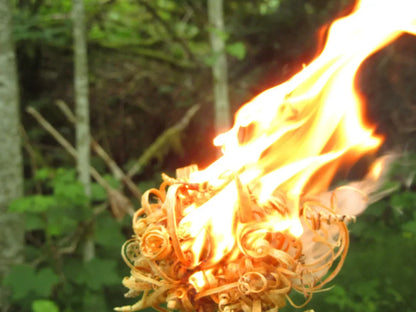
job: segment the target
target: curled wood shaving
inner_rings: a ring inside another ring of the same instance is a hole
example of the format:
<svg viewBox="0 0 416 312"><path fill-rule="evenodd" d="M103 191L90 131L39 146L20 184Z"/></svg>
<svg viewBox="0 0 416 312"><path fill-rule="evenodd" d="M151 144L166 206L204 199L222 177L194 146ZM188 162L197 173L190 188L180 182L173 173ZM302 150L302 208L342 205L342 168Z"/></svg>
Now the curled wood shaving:
<svg viewBox="0 0 416 312"><path fill-rule="evenodd" d="M185 233L181 233L178 224L184 216L184 211L189 205L206 201L217 192L206 185L200 186L188 183L163 175L164 181L159 189L152 189L144 193L142 199L142 208L135 213L132 226L135 235L122 246L122 257L131 270L131 276L124 278L123 283L129 290L125 297L141 296L140 300L132 305L115 308L116 311L134 311L150 307L160 310L164 310L161 305L167 302L167 308L185 311L221 311L246 312L277 311L288 302L295 307L301 307L309 301L313 293L318 291L336 276L343 264L349 244L348 232L345 222L349 221L350 217L337 215L336 200L331 200L331 207L326 207L317 200L301 199L301 208L298 214L305 232L298 238L293 236L288 232L274 232L263 222L269 214L287 215L289 210L284 193L279 193L266 204L260 205L244 192L249 192L236 180L240 200L245 200L244 209L257 222L250 222L246 215L236 215L239 222L236 231L236 246L232 254L214 265L208 261L201 261L195 264L192 253L188 247L192 245ZM305 303L297 306L288 296L293 289L305 295ZM202 257L211 253L213 247L208 237L202 252Z"/></svg>

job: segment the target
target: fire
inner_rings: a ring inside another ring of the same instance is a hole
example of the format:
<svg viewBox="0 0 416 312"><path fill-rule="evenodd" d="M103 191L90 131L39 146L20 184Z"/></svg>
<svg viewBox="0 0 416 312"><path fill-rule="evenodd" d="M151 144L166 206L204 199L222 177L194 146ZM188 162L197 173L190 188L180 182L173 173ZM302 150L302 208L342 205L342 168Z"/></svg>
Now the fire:
<svg viewBox="0 0 416 312"><path fill-rule="evenodd" d="M352 164L366 152L376 149L382 142L381 138L374 136L371 127L365 124L362 118L362 101L354 86L354 79L360 65L368 56L397 38L404 31L408 31L415 27L414 3L410 1L401 1L392 7L391 1L364 1L358 5L352 14L333 23L329 31L327 42L321 55L288 81L264 92L242 107L237 113L233 128L215 139L214 144L222 147L224 156L204 170L195 172L190 178L191 182L205 182L217 186L225 183L229 176L237 173L244 185L250 186L260 203L265 203L277 189L289 195L293 204L290 213L292 219L299 219L299 197L326 191L338 167ZM212 227L211 236L216 237L218 232L215 228L224 228L223 224L228 222L228 228L232 227L236 214L224 213L223 207L237 207L233 204L236 200L235 186L230 186L217 195L222 197L222 206L215 197L196 209L192 215L186 217L186 222L195 223L203 221L205 228L208 220ZM222 248L216 248L217 254L226 254L233 244L234 240L230 235ZM287 227L298 236L302 233L298 222L294 221ZM221 256L216 256L217 261L221 260ZM212 216L206 217L208 210ZM281 220L284 224L288 224L287 220ZM388 15L389 23L385 22ZM217 227L216 222L222 222Z"/></svg>
<svg viewBox="0 0 416 312"><path fill-rule="evenodd" d="M292 288L304 293L308 297L332 279L341 268L348 246L348 231L344 223L365 209L367 196L375 187L383 168L383 161L377 162L363 181L328 191L337 168L350 166L366 153L377 150L383 139L375 135L372 127L363 120L363 101L354 86L355 75L363 61L370 55L393 41L404 32L416 34L416 2L412 0L363 0L357 4L352 14L336 21L330 26L326 44L321 54L300 72L284 83L265 91L243 106L236 114L234 126L227 132L215 137L214 144L222 147L223 155L203 171L189 167L178 170L177 180L164 176L165 181L159 190L151 189L143 196L141 209L137 211L133 221L135 237L126 243L123 255L132 270L132 276L123 283L132 290L128 294L136 296L139 290L147 294L136 305L117 309L121 311L135 310L167 301L170 309L212 311L216 305L220 310L251 311L281 308ZM341 259L331 274L325 276L337 258ZM151 193L158 200L152 202Z"/></svg>

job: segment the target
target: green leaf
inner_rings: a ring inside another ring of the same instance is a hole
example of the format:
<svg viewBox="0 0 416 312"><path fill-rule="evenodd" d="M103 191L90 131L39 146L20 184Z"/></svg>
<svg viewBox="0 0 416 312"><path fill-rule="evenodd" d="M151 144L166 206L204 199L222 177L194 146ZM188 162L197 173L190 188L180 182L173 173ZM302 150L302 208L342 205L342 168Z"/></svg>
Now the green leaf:
<svg viewBox="0 0 416 312"><path fill-rule="evenodd" d="M100 185L96 183L92 183L91 186L91 200L96 201L104 201L108 198L106 190Z"/></svg>
<svg viewBox="0 0 416 312"><path fill-rule="evenodd" d="M379 191L392 190L399 190L401 186L401 183L398 181L390 181L388 180L384 182Z"/></svg>
<svg viewBox="0 0 416 312"><path fill-rule="evenodd" d="M83 271L84 270L83 266L83 262L81 259L73 258L66 258L64 262L63 271L65 276L68 280L73 282L77 284L85 284L86 279L84 274Z"/></svg>
<svg viewBox="0 0 416 312"><path fill-rule="evenodd" d="M85 264L81 259L65 259L63 270L66 278L78 285L85 285L91 290L96 291L102 289L103 286L112 285L116 285L120 283L120 277L116 271L117 260L102 259L94 258Z"/></svg>
<svg viewBox="0 0 416 312"><path fill-rule="evenodd" d="M51 177L51 174L52 172L50 168L42 168L38 170L37 170L35 174L34 179L40 181L45 181Z"/></svg>
<svg viewBox="0 0 416 312"><path fill-rule="evenodd" d="M304 6L305 10L308 15L311 15L315 13L315 8L309 3L305 3Z"/></svg>
<svg viewBox="0 0 416 312"><path fill-rule="evenodd" d="M59 181L54 184L54 195L61 200L59 202L67 203L71 205L81 206L85 206L88 202L87 196L86 196L83 185L77 181L65 182Z"/></svg>
<svg viewBox="0 0 416 312"><path fill-rule="evenodd" d="M45 222L40 215L31 213L26 213L24 217L25 225L25 229L28 231L43 229L44 229L46 225Z"/></svg>
<svg viewBox="0 0 416 312"><path fill-rule="evenodd" d="M369 206L365 211L365 215L370 216L381 217L385 211L389 206L387 202L385 201L377 201Z"/></svg>
<svg viewBox="0 0 416 312"><path fill-rule="evenodd" d="M51 210L48 214L48 220L46 228L47 233L51 236L57 236L61 235L65 233L72 232L77 228L78 224L77 220L68 215L68 210L72 209L74 214L79 210L75 207L70 207L66 209L63 206L62 208L58 208Z"/></svg>
<svg viewBox="0 0 416 312"><path fill-rule="evenodd" d="M416 220L412 220L412 221L405 223L402 228L404 232L412 233L412 234L416 235Z"/></svg>
<svg viewBox="0 0 416 312"><path fill-rule="evenodd" d="M56 304L55 302L48 300L36 300L32 302L32 312L59 312L59 308Z"/></svg>
<svg viewBox="0 0 416 312"><path fill-rule="evenodd" d="M408 209L413 209L414 205L416 201L416 192L405 191L400 193L394 194L391 198L390 203L394 209L398 211L402 211Z"/></svg>
<svg viewBox="0 0 416 312"><path fill-rule="evenodd" d="M357 294L373 300L375 300L379 299L380 293L379 295L378 287L380 283L378 280L374 279L373 280L369 280L361 281L357 282L352 288L353 292Z"/></svg>
<svg viewBox="0 0 416 312"><path fill-rule="evenodd" d="M199 34L199 28L196 26L190 23L188 22L190 21L185 22L183 21L177 21L174 26L177 34L180 36L189 40L193 38L197 35Z"/></svg>
<svg viewBox="0 0 416 312"><path fill-rule="evenodd" d="M95 224L95 231L94 235L96 243L105 246L114 246L118 248L121 246L125 239L121 232L121 225L112 217L111 217L109 213L105 213L98 217Z"/></svg>
<svg viewBox="0 0 416 312"><path fill-rule="evenodd" d="M116 266L117 262L114 260L109 260L95 258L85 264L85 280L86 284L90 289L94 290L98 290L105 286L117 284L121 281L116 271Z"/></svg>
<svg viewBox="0 0 416 312"><path fill-rule="evenodd" d="M52 287L57 284L59 280L57 276L50 268L46 268L42 269L37 273L33 267L26 265L17 265L13 266L9 274L5 277L4 281L4 285L9 286L12 290L12 300L18 300L23 299L31 293L38 295L38 296L47 297L51 295Z"/></svg>
<svg viewBox="0 0 416 312"><path fill-rule="evenodd" d="M46 297L50 296L52 291L53 286L57 284L59 280L58 276L49 268L44 268L46 269L42 269L37 273L36 278L36 284L35 293L39 295L39 296Z"/></svg>
<svg viewBox="0 0 416 312"><path fill-rule="evenodd" d="M17 199L12 202L9 207L9 211L22 213L23 212L30 212L39 213L44 212L53 207L57 204L56 200L53 196L45 195L32 195L34 196L29 196Z"/></svg>
<svg viewBox="0 0 416 312"><path fill-rule="evenodd" d="M269 0L263 3L260 3L259 10L260 14L262 15L273 14L278 8L280 4L281 0Z"/></svg>
<svg viewBox="0 0 416 312"><path fill-rule="evenodd" d="M228 44L226 47L226 51L231 55L235 57L240 60L244 59L244 58L246 54L246 49L244 43L240 42L236 42L234 43Z"/></svg>
<svg viewBox="0 0 416 312"><path fill-rule="evenodd" d="M97 293L97 292L88 291L84 293L83 302L83 311L108 311L108 307L106 305L106 299L103 292L101 291Z"/></svg>
<svg viewBox="0 0 416 312"><path fill-rule="evenodd" d="M120 181L115 178L114 176L110 175L104 175L104 179L114 188L118 189L120 186Z"/></svg>
<svg viewBox="0 0 416 312"><path fill-rule="evenodd" d="M227 41L229 37L229 35L226 31L222 31L214 27L209 27L208 30L209 32L214 34L220 38L224 41Z"/></svg>
<svg viewBox="0 0 416 312"><path fill-rule="evenodd" d="M75 169L59 168L58 167L54 181L56 183L60 183L64 184L67 183L71 183L78 180L77 179L76 171Z"/></svg>
<svg viewBox="0 0 416 312"><path fill-rule="evenodd" d="M26 245L25 248L24 252L26 260L27 259L34 259L41 258L43 254L44 250L44 249L30 245Z"/></svg>
<svg viewBox="0 0 416 312"><path fill-rule="evenodd" d="M60 235L68 233L75 231L79 224L81 222L90 220L92 216L92 211L88 205L81 205L81 206L69 203L63 200L60 204L61 205L49 210L47 216L47 224L46 229L48 234L54 236Z"/></svg>
<svg viewBox="0 0 416 312"><path fill-rule="evenodd" d="M211 54L203 58L203 61L206 66L212 66L216 61L218 57L219 56L215 54Z"/></svg>
<svg viewBox="0 0 416 312"><path fill-rule="evenodd" d="M33 267L26 265L16 265L12 267L10 272L6 275L4 279L3 284L10 287L12 290L12 299L15 301L23 298L27 296L36 286L36 275Z"/></svg>
<svg viewBox="0 0 416 312"><path fill-rule="evenodd" d="M331 290L325 298L325 301L330 304L332 304L342 309L344 308L346 304L349 300L348 295L344 288L340 286L337 286L332 289Z"/></svg>

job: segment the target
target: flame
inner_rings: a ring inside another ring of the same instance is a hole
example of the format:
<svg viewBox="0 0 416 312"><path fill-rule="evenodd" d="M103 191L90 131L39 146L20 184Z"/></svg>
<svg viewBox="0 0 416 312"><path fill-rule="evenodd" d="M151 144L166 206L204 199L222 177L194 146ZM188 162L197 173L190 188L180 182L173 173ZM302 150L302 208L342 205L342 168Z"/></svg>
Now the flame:
<svg viewBox="0 0 416 312"><path fill-rule="evenodd" d="M214 144L222 147L223 156L202 171L194 165L178 169L176 180L164 175L160 189L150 189L143 194L140 208L133 217L134 236L122 246L122 257L131 270L131 276L124 279L123 283L129 290L127 297L142 295L140 300L131 306L117 307L115 311L135 311L148 307L156 307L166 301L168 309L190 311L278 311L288 301L297 308L288 295L292 289L304 294L307 303L313 293L320 290L338 274L345 259L349 243L347 223L364 210L369 202L376 200L380 193L373 194L383 177L384 167L394 159L393 155L378 159L363 179L329 190L332 180L340 167L349 167L363 155L376 150L382 142L382 138L375 135L373 127L363 120L363 100L354 87L355 76L362 62L370 55L391 42L406 31L416 35L416 0L363 0L358 2L352 14L333 23L329 30L326 44L321 54L300 72L284 83L265 91L243 106L236 114L234 126L227 132L215 137Z"/></svg>
<svg viewBox="0 0 416 312"><path fill-rule="evenodd" d="M206 183L221 190L202 205L192 205L185 210L183 219L179 222L179 229L189 234L194 240L181 248L191 250L195 267L202 261L212 265L227 257L231 257L236 247L235 235L245 222L260 222L272 231L288 231L298 237L304 232L299 218L300 195L318 194L327 190L338 167L351 165L365 153L378 149L383 139L375 135L372 127L363 121L363 101L354 86L355 75L363 61L370 55L390 43L404 32L416 33L416 1L410 0L389 1L385 0L368 0L358 2L352 14L334 22L329 29L326 44L321 54L300 72L284 83L265 91L246 104L238 111L232 128L214 139L214 145L222 147L223 155L206 169L193 172L189 179L189 183ZM266 204L280 192L286 193L288 212L272 215L266 220L259 220L250 215L250 209L242 207L241 196L253 196L259 204ZM209 255L202 254L207 241L211 245ZM373 169L374 176L378 174L379 169Z"/></svg>

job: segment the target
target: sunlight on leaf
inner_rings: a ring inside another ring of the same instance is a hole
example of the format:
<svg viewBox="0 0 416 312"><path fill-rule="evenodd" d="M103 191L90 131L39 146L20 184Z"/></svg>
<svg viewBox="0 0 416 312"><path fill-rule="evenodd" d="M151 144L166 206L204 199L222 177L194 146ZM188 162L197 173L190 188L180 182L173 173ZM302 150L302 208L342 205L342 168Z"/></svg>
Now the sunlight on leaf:
<svg viewBox="0 0 416 312"><path fill-rule="evenodd" d="M240 42L234 42L236 43L228 44L226 47L226 51L231 55L235 57L240 60L243 60L246 54L246 49L244 43Z"/></svg>
<svg viewBox="0 0 416 312"><path fill-rule="evenodd" d="M59 308L55 303L55 302L48 300L35 300L32 304L32 312L59 312Z"/></svg>

